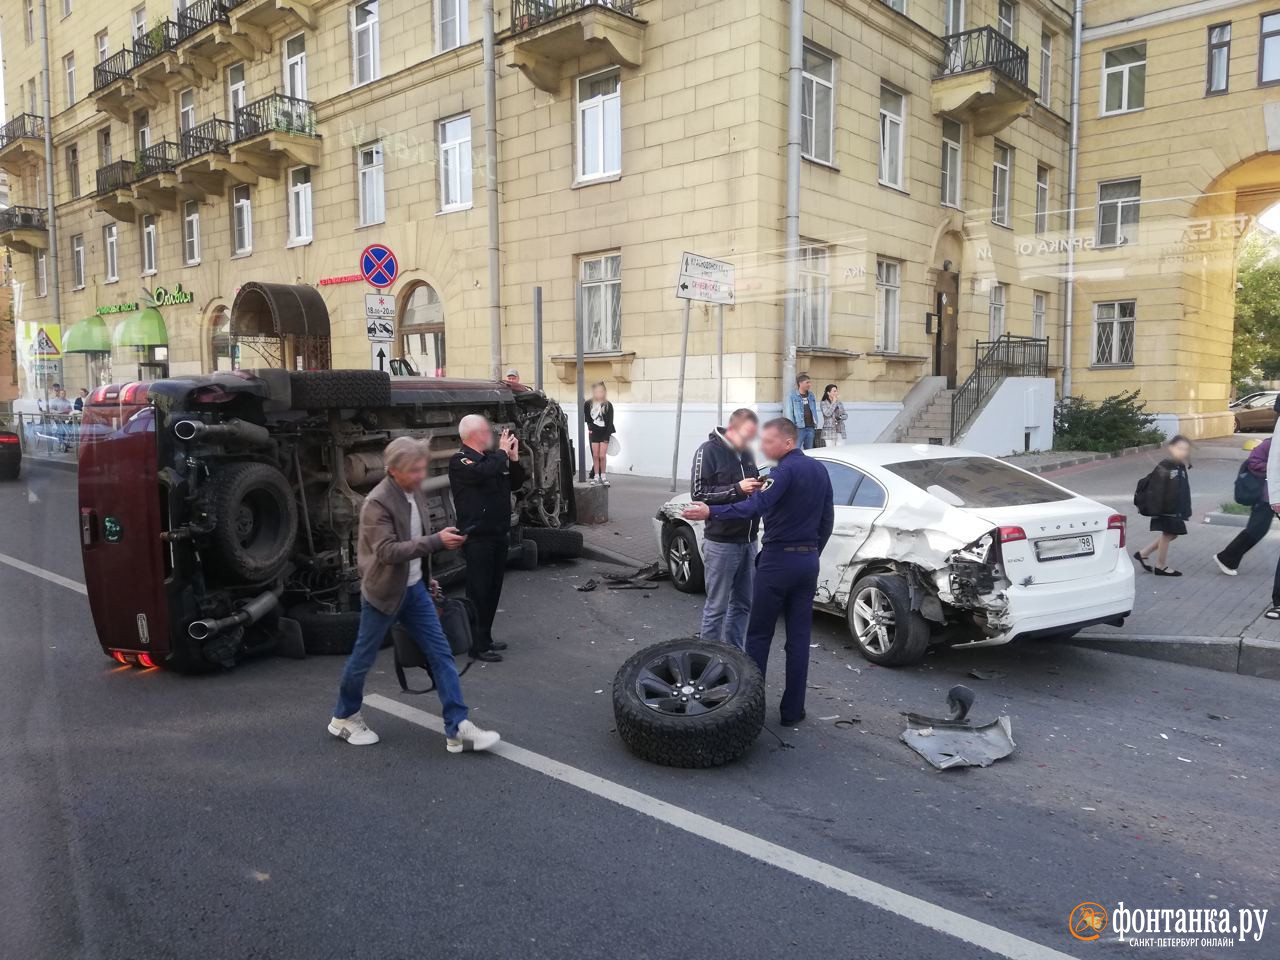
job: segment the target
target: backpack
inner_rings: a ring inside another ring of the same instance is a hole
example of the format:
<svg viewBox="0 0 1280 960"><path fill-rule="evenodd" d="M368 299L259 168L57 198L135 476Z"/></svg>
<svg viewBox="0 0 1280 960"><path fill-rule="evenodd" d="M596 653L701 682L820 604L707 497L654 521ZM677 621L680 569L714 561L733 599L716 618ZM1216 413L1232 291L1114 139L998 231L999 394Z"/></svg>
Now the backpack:
<svg viewBox="0 0 1280 960"><path fill-rule="evenodd" d="M1138 509L1140 515L1149 517L1154 516L1150 503L1150 487L1151 477L1149 473L1137 482L1133 499L1134 506Z"/></svg>
<svg viewBox="0 0 1280 960"><path fill-rule="evenodd" d="M1249 463L1247 460L1240 468L1236 477L1234 487L1234 499L1239 505L1251 507L1261 502L1266 494L1266 479L1252 472L1249 468Z"/></svg>

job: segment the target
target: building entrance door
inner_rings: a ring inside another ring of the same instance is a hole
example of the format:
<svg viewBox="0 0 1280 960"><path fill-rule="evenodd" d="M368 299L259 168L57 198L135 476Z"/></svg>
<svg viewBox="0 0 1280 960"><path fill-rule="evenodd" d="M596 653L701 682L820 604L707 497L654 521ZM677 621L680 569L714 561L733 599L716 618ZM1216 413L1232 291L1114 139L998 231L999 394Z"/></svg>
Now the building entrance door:
<svg viewBox="0 0 1280 960"><path fill-rule="evenodd" d="M958 303L959 275L954 272L939 272L935 290L935 310L938 320L934 335L934 376L946 376L948 389L956 387L958 355Z"/></svg>

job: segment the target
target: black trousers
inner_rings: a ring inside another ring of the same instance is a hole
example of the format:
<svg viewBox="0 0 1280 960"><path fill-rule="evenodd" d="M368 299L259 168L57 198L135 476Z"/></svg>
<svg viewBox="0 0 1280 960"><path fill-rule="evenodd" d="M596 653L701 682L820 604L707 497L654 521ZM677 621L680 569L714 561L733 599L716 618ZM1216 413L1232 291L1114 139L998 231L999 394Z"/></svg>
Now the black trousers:
<svg viewBox="0 0 1280 960"><path fill-rule="evenodd" d="M1252 507L1247 525L1218 555L1218 559L1226 566L1232 569L1237 569L1244 555L1260 542L1269 531L1275 514L1270 505L1266 500L1264 490L1264 499ZM1272 606L1280 605L1280 561L1278 561L1273 581Z"/></svg>
<svg viewBox="0 0 1280 960"><path fill-rule="evenodd" d="M473 655L490 650L492 641L491 629L501 597L508 549L506 539L501 537L484 537L478 538L473 536L463 545L462 550L466 566L466 595L476 609L478 621L471 651Z"/></svg>

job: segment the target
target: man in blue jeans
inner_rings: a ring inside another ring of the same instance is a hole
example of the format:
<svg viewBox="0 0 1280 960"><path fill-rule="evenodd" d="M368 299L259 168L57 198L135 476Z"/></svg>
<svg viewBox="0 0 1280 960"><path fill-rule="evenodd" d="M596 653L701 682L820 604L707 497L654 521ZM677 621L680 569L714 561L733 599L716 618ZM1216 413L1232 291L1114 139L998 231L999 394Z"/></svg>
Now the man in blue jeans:
<svg viewBox="0 0 1280 960"><path fill-rule="evenodd" d="M796 390L788 395L784 416L795 425L797 433L797 448L803 450L814 448L817 431L824 427L817 395L813 392L811 379L807 373L799 373L796 379Z"/></svg>
<svg viewBox="0 0 1280 960"><path fill-rule="evenodd" d="M361 511L356 555L362 579L362 612L356 643L343 671L337 703L327 731L353 745L373 745L380 739L366 724L361 713L364 682L388 631L398 620L410 631L429 663L443 709L448 752L461 753L467 740L475 750L486 750L500 739L498 733L477 728L469 719L449 641L441 627L432 594L439 593L438 583L423 583L422 558L440 549L458 549L467 539L453 526L429 535L424 521L430 514L420 489L427 475L427 451L421 442L404 436L393 440L383 453L387 475L367 497Z"/></svg>

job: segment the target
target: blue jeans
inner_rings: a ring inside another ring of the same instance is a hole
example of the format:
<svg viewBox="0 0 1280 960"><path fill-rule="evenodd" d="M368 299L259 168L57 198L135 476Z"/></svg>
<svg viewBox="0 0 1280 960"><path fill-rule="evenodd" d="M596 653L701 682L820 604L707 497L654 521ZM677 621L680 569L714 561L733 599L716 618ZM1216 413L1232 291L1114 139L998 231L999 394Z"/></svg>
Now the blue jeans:
<svg viewBox="0 0 1280 960"><path fill-rule="evenodd" d="M798 721L804 714L813 603L819 571L819 553L815 550L811 552L791 552L765 546L758 557L752 607L746 641L746 651L765 675L771 645L779 614L785 619L785 685L780 711L783 722Z"/></svg>
<svg viewBox="0 0 1280 960"><path fill-rule="evenodd" d="M800 426L797 428L798 436L798 445L800 449L805 450L813 448L815 439L816 428Z"/></svg>
<svg viewBox="0 0 1280 960"><path fill-rule="evenodd" d="M384 614L363 598L358 636L353 651L346 662L340 683L339 697L333 715L342 720L360 711L365 679L388 632L397 621L408 629L429 663L443 709L446 736L454 737L461 722L467 719L468 711L462 697L459 677L449 642L441 627L434 603L423 580L408 588L398 611L392 615Z"/></svg>
<svg viewBox="0 0 1280 960"><path fill-rule="evenodd" d="M728 543L705 540L703 546L706 596L700 632L702 639L730 644L743 650L748 619L750 613L756 548L754 542Z"/></svg>

